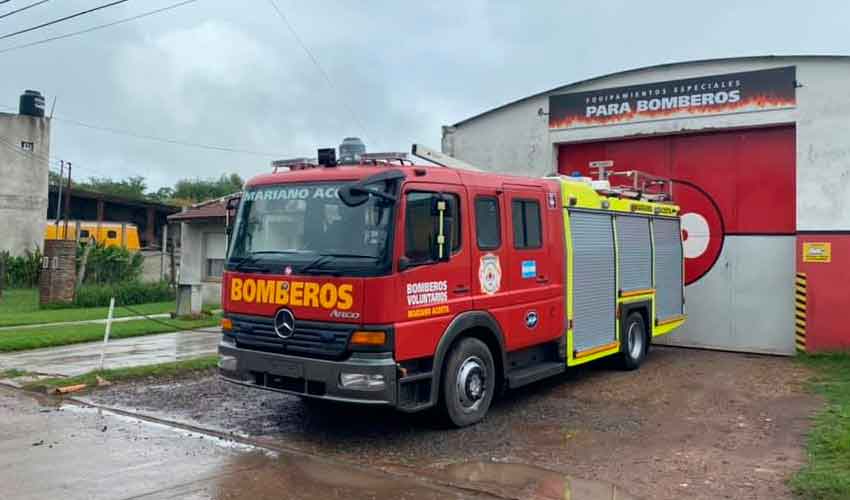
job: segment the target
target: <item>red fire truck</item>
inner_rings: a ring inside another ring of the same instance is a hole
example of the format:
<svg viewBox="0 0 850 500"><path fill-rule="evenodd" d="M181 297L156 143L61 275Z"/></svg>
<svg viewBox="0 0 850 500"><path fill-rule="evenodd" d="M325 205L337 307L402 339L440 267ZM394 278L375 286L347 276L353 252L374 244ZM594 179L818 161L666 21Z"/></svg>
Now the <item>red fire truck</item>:
<svg viewBox="0 0 850 500"><path fill-rule="evenodd" d="M569 177L535 178L485 173L452 158L414 144L413 155L428 159L428 164L414 164L405 153L363 155L358 165L339 165L321 150L319 166L304 160L279 165L290 169L257 176L248 182L234 217L222 290L223 310L220 373L226 380L247 386L342 402L384 405L411 412L438 406L450 424L463 427L483 419L494 397L506 389L519 387L602 357L617 356L626 369L636 369L643 361L653 337L671 332L684 322L683 263L678 207L671 203L662 179L642 177L638 172L608 172L600 165L600 179ZM628 185L611 187L611 178L625 175Z"/></svg>

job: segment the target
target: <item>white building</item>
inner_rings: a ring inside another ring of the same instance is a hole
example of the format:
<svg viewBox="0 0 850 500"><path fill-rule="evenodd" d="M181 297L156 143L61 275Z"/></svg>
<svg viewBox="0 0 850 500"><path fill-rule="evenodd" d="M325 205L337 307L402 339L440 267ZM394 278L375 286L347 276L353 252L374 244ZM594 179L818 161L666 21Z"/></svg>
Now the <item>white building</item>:
<svg viewBox="0 0 850 500"><path fill-rule="evenodd" d="M588 173L590 161L611 160L615 170L643 170L676 180L674 194L685 215L683 219L688 324L667 343L743 351L792 354L796 347L812 350L850 347L850 336L842 312L850 307L850 296L844 288L850 276L850 58L841 56L764 56L667 64L625 71L573 83L503 105L443 129L444 153L485 168L532 175Z"/></svg>
<svg viewBox="0 0 850 500"><path fill-rule="evenodd" d="M0 252L7 251L14 256L20 255L27 251L43 247L44 233L48 202L48 178L50 147L50 122L49 118L14 114L0 113L0 236Z"/></svg>
<svg viewBox="0 0 850 500"><path fill-rule="evenodd" d="M226 197L200 203L168 217L169 223L180 223L180 234L181 244L177 302L177 313L181 315L198 314L205 308L219 306L221 301L221 280L226 257L227 238L226 234L227 214L225 205Z"/></svg>

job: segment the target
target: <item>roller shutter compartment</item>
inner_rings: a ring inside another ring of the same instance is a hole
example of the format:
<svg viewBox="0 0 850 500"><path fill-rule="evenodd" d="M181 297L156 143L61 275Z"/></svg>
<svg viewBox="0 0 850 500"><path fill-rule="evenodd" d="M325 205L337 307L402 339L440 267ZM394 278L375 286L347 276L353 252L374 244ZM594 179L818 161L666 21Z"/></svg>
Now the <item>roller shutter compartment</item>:
<svg viewBox="0 0 850 500"><path fill-rule="evenodd" d="M575 351L581 351L614 342L616 333L615 319L616 311L616 298L614 239L612 217L608 214L577 212L570 212L572 246L573 253L574 319L573 339Z"/></svg>
<svg viewBox="0 0 850 500"><path fill-rule="evenodd" d="M646 290L652 287L652 249L649 219L645 217L617 215L616 224L619 276L620 281L619 288L624 291Z"/></svg>
<svg viewBox="0 0 850 500"><path fill-rule="evenodd" d="M656 316L660 321L683 314L682 287L682 250L680 226L680 220L654 219L652 223L655 249Z"/></svg>

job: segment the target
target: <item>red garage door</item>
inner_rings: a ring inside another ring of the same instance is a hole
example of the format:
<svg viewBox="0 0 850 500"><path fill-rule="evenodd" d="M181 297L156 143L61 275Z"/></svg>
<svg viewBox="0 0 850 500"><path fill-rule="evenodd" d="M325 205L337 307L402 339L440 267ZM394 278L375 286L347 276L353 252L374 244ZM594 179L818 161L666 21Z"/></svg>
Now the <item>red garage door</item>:
<svg viewBox="0 0 850 500"><path fill-rule="evenodd" d="M676 344L732 350L792 354L794 350L793 288L795 260L795 131L793 127L770 128L562 145L559 149L559 172L568 175L574 172L589 175L589 161L614 160L614 170L639 170L674 179L674 199L682 208L683 247L686 260L685 274L688 321L684 328L663 342Z"/></svg>
<svg viewBox="0 0 850 500"><path fill-rule="evenodd" d="M794 235L796 230L795 219L795 131L793 127L773 128L563 145L559 149L559 173L567 175L577 172L590 176L588 162L598 160L614 160L614 170L640 170L676 180L674 196L683 209L683 222L686 257L686 282L690 284L704 276L714 264L721 251L725 235Z"/></svg>

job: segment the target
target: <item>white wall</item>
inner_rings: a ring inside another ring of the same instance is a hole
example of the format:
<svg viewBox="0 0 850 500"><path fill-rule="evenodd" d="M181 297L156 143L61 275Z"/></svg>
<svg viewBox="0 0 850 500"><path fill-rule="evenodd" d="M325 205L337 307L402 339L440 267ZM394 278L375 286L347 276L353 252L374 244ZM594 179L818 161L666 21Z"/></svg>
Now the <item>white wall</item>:
<svg viewBox="0 0 850 500"><path fill-rule="evenodd" d="M50 123L48 119L10 114L0 113L0 236L0 251L10 251L12 255L19 255L36 247L43 248L44 228L47 215L48 191L48 159L50 152ZM25 152L21 147L22 141L31 142L34 146L33 153Z"/></svg>
<svg viewBox="0 0 850 500"><path fill-rule="evenodd" d="M446 153L486 169L539 176L555 171L557 164L556 144L562 143L658 134L685 133L719 129L795 123L797 139L797 226L799 230L850 230L850 58L840 57L772 57L679 64L628 72L566 87L522 101L444 130L443 149ZM796 91L797 107L790 109L662 120L627 124L548 131L548 115L538 116L538 108L548 114L548 95L586 91L619 86L787 66L797 66L797 79L801 86Z"/></svg>
<svg viewBox="0 0 850 500"><path fill-rule="evenodd" d="M215 306L220 304L221 282L209 280L204 276L207 251L205 245L208 233L224 234L225 228L223 224L184 223L181 226L181 239L180 270L178 283L181 289L186 291L180 294L182 298L177 299L183 303L178 305L178 312L182 314L193 313L199 313L204 306ZM191 307L187 307L190 297L191 301Z"/></svg>

